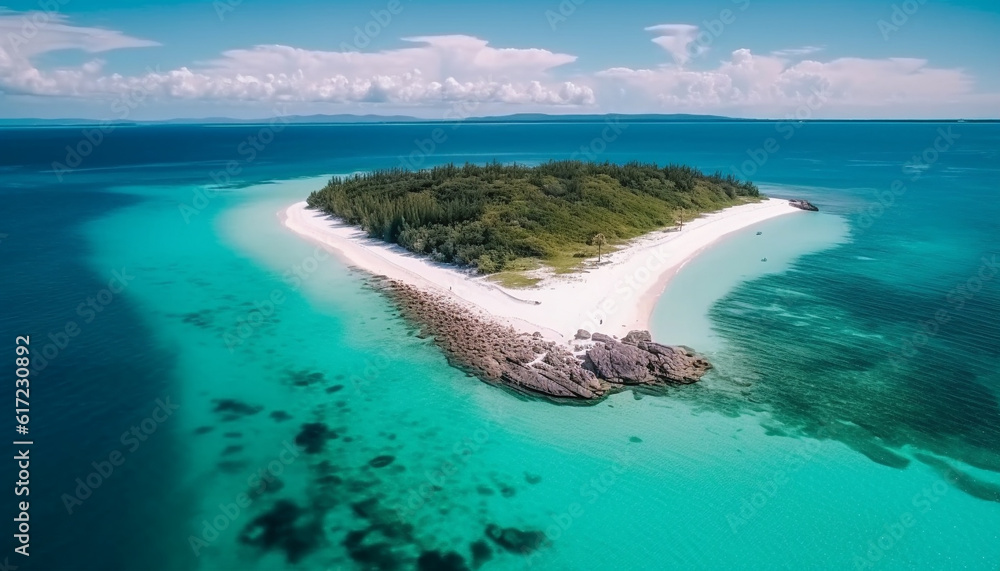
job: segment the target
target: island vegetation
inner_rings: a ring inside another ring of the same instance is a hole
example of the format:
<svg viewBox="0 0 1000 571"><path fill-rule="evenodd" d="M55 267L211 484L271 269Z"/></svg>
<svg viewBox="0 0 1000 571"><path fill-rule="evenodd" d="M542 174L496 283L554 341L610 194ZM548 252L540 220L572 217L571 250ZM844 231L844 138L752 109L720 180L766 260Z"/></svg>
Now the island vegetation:
<svg viewBox="0 0 1000 571"><path fill-rule="evenodd" d="M418 171L394 169L331 179L326 186L308 196L308 205L360 227L372 236L441 262L472 267L485 274L503 273L516 286L519 272L546 265L558 272L572 271L587 259L605 255L617 244L655 230L672 227L701 213L760 199L758 187L729 175L707 174L687 166L631 163L622 165L561 160L532 167L516 164L446 165Z"/></svg>

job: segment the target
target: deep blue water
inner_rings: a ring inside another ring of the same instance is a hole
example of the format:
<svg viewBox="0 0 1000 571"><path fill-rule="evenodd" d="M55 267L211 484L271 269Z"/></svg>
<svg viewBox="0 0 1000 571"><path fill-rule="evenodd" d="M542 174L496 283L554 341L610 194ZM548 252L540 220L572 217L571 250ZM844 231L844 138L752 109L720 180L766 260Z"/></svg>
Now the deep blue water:
<svg viewBox="0 0 1000 571"><path fill-rule="evenodd" d="M435 125L375 125L285 126L275 133L267 126L122 126L105 135L71 173L53 167L85 139L81 128L0 129L0 264L3 274L1 337L11 343L16 335L29 335L39 350L72 320L82 331L43 363L36 360L31 380L32 490L32 565L10 559L24 569L120 569L197 568L177 547L186 533L178 531L197 509L199 488L185 481L193 436L167 421L70 516L62 495L120 444L122 431L148 417L157 400L179 394L176 360L184 348L164 342L148 310L126 289L89 321L79 305L105 288L115 268L102 263L112 244L170 240L170 232L135 228L95 239L94 224L117 212L160 212L184 226L180 205L194 206L193 224L207 230L161 263L182 269L199 255L197 239L227 263L246 259L209 230L228 210L268 198L266 193L243 197L240 189L263 182L397 166L428 166L445 162L536 162L580 156L581 145L598 160L673 162L748 176L773 195L806 198L850 223L850 241L800 259L788 271L743 283L710 309L711 324L729 344L721 362L739 361L740 371L725 370L689 392L666 396L729 416L765 414L772 437L812 437L840 441L872 463L902 472L915 461L949 477L955 487L996 514L1000 507L1000 276L994 262L1000 251L1000 124L821 123L796 126L756 123L629 124L614 141L593 144L607 125L598 122L574 124L464 124L443 126L448 139L423 156ZM228 164L232 187L201 209L195 201L196 189L215 183ZM1000 554L982 545L981 568L996 568ZM700 565L712 567L712 544L706 544ZM771 137L779 147L774 153L761 152ZM218 276L202 275L207 289Z"/></svg>

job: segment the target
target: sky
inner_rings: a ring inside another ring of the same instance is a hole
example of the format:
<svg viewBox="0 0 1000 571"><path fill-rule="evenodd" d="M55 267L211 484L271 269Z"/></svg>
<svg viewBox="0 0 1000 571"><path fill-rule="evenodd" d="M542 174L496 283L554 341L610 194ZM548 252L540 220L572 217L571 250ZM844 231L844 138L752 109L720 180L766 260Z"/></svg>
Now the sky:
<svg viewBox="0 0 1000 571"><path fill-rule="evenodd" d="M1000 118L1000 2L965 0L840 0L833 2L766 0L511 0L491 2L415 0L316 1L220 0L0 0L0 118L72 118L131 120L216 117L252 118L316 114L398 114L437 119L512 114L692 113L757 118Z"/></svg>

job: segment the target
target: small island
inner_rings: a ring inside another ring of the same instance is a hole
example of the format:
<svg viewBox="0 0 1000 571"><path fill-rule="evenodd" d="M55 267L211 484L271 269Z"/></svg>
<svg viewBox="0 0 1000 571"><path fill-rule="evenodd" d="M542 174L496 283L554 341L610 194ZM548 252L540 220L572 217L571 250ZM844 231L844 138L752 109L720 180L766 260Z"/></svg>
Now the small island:
<svg viewBox="0 0 1000 571"><path fill-rule="evenodd" d="M657 344L649 335L647 322L657 296L684 262L721 237L761 221L802 210L787 201L763 197L753 183L684 166L631 163L624 165L561 161L531 167L517 164L446 165L420 171L388 170L331 179L325 187L283 212L284 223L292 230L339 252L347 262L371 274L373 284L395 302L404 316L441 347L451 363L485 381L528 393L560 399L596 399L627 386L695 383L712 365L689 347Z"/></svg>

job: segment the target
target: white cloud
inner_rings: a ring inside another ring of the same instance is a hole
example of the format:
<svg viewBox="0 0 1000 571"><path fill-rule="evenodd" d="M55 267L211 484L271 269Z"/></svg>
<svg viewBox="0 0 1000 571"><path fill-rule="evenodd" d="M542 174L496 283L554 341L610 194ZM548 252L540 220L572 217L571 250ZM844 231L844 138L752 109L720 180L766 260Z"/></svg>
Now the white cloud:
<svg viewBox="0 0 1000 571"><path fill-rule="evenodd" d="M19 13L4 10L0 7L0 57L28 59L39 54L61 50L80 50L90 53L98 53L117 49L158 46L157 42L130 37L120 32L98 28L71 26L63 15L38 11Z"/></svg>
<svg viewBox="0 0 1000 571"><path fill-rule="evenodd" d="M840 58L825 62L807 60L791 63L784 57L755 55L746 49L738 49L714 69L702 71L686 70L668 66L651 69L611 68L596 74L618 86L625 83L633 94L638 92L657 104L660 111L683 111L692 112L750 110L758 116L780 116L808 102L813 102L815 116L834 116L836 108L869 109L869 117L873 110L925 106L929 104L954 104L970 97L973 91L973 79L961 69L932 68L926 60L906 58L871 59L857 58Z"/></svg>
<svg viewBox="0 0 1000 571"><path fill-rule="evenodd" d="M38 12L14 13L0 9L0 93L70 97L86 100L114 100L130 93L142 93L145 100L203 102L293 103L320 113L328 105L364 105L379 109L435 108L467 101L499 113L514 105L541 111L580 105L597 111L595 91L606 95L608 104L626 112L684 112L783 117L808 101L822 100L822 109L814 109L815 116L950 116L994 114L1000 95L975 92L974 78L962 69L937 68L921 58L838 58L820 62L816 56L823 48L812 46L789 48L762 55L740 48L711 69L685 69L692 58L705 52L697 40L699 27L683 24L664 24L645 28L668 54L663 65L643 69L617 67L564 80L555 79L561 67L576 61L576 56L533 48L497 48L484 39L463 35L405 37L403 47L375 52L345 52L302 49L284 45L261 45L227 51L211 59L171 70L149 69L134 76L109 71L99 55L110 50L158 46L156 42L105 29L74 26L61 17ZM96 55L81 65L39 68L40 55L59 50L75 50Z"/></svg>
<svg viewBox="0 0 1000 571"><path fill-rule="evenodd" d="M699 30L698 26L686 24L661 24L645 28L646 31L656 32L657 36L651 40L669 52L677 64L684 65L694 56L698 55L704 51L703 46L695 46L693 50L689 48L695 43Z"/></svg>
<svg viewBox="0 0 1000 571"><path fill-rule="evenodd" d="M0 45L0 89L13 93L55 96L115 96L139 89L153 97L213 100L357 103L390 103L398 105L431 105L459 101L488 103L551 105L593 105L595 96L589 87L571 82L553 80L548 71L576 60L575 56L538 49L493 48L483 39L461 35L416 37L404 39L410 44L403 48L369 53L307 50L281 45L263 45L227 51L217 58L200 64L167 71L151 70L140 76L124 76L105 72L103 62L96 60L75 68L40 70L33 64L33 56L62 48L97 52L120 48L158 45L154 42L129 37L119 32L69 26L60 20L50 23L23 46ZM0 31L18 29L22 23L19 15L0 14Z"/></svg>
<svg viewBox="0 0 1000 571"><path fill-rule="evenodd" d="M823 51L824 47L812 46L805 46L797 48L788 48L771 52L771 55L782 57L797 57L809 55Z"/></svg>

